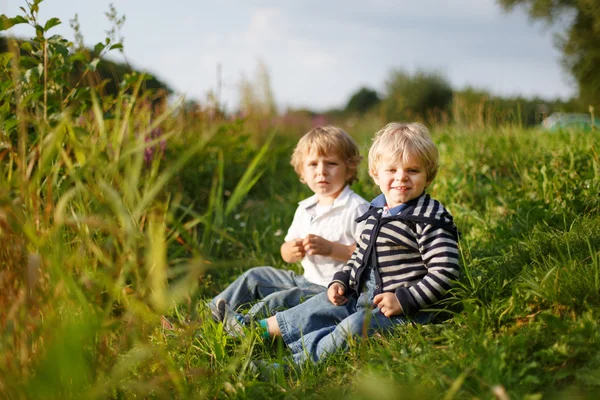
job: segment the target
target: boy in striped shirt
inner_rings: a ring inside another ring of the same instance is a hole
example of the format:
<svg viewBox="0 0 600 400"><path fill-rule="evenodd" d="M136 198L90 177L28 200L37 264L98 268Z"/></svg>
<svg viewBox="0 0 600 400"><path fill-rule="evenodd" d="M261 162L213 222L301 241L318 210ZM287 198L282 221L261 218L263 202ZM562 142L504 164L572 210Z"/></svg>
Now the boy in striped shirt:
<svg viewBox="0 0 600 400"><path fill-rule="evenodd" d="M443 298L459 276L458 245L458 233L451 214L437 201L431 198L425 191L437 174L439 153L426 127L419 123L390 123L377 133L369 153L369 173L383 193L372 201L369 211L357 220L363 225L355 252L343 269L335 274L326 293L322 293L299 305L260 322L266 337L281 336L293 354L294 363L300 364L307 359L317 362L339 348L346 348L348 338L390 329L396 325L410 322L427 323L433 321L434 313L426 310Z"/></svg>

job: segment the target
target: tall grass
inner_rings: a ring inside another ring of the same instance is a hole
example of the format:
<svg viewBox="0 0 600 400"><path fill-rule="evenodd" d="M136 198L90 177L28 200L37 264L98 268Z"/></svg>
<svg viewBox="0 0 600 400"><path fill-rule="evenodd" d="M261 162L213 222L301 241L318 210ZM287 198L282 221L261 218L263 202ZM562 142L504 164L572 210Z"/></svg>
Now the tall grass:
<svg viewBox="0 0 600 400"><path fill-rule="evenodd" d="M5 398L366 398L491 398L502 392L512 398L594 398L600 388L600 199L599 135L574 131L551 133L508 126L493 128L484 124L473 129L445 126L432 129L442 156L440 172L430 192L452 211L461 232L462 277L447 305L450 318L439 324L399 327L392 333L352 343L348 351L336 353L319 365L306 364L288 374L281 371L268 382L260 382L247 370L250 359L280 361L288 354L281 342L264 342L252 333L242 339L230 338L209 316L204 303L249 266L266 265L289 268L279 257L279 248L298 201L310 194L297 178L288 161L297 137L286 132L256 132L258 124L238 121L210 121L180 112L177 104L156 114L142 90L143 77L129 77L118 99L98 96L93 88L83 100L85 107L60 109L48 95L44 114L34 103L17 107L17 96L27 88L15 54L5 65L13 79L0 98L15 114L1 112L0 187L0 397ZM347 128L366 153L372 137L383 121L372 119ZM368 199L378 194L363 163L354 189ZM160 327L163 313L175 324L175 332Z"/></svg>

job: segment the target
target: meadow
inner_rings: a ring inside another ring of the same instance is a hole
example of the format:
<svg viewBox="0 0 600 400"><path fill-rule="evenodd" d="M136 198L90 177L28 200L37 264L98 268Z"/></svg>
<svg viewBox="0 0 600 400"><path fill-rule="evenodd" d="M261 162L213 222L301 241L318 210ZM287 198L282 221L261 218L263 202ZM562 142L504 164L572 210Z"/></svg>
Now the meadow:
<svg viewBox="0 0 600 400"><path fill-rule="evenodd" d="M17 55L0 57L3 76L0 93L0 398L13 399L86 398L346 398L527 399L598 398L600 385L600 132L575 131L548 132L515 124L445 123L429 127L441 154L441 169L429 192L451 211L459 228L462 275L445 307L448 317L443 323L421 326L402 326L391 333L352 343L348 351L336 353L319 365L308 364L262 382L247 369L250 360L280 361L287 353L281 342L264 342L256 335L232 339L212 320L203 304L248 267L263 265L299 269L283 263L278 252L298 201L310 195L288 164L292 148L305 129L251 116L235 119L186 112L179 103L158 106L150 93L143 91L143 76L129 75L116 96L104 96L94 87L73 86L68 76L73 61L93 72L93 60L65 58L59 46L70 47L58 39L45 39L53 24L45 24L30 58L39 57L42 67L26 76L27 65L15 62ZM337 122L357 140L365 156L373 134L387 122L374 115L363 119ZM378 194L363 161L354 190L369 200ZM161 327L162 314L175 323L174 331ZM52 61L63 66L63 70L47 68ZM51 53L34 52L44 45Z"/></svg>

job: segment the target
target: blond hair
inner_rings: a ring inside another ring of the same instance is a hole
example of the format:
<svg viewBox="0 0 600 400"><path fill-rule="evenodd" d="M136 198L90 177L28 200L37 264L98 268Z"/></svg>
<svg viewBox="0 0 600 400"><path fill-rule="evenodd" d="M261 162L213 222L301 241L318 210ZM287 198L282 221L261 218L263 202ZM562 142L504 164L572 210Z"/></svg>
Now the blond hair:
<svg viewBox="0 0 600 400"><path fill-rule="evenodd" d="M432 140L428 130L422 123L402 123L394 122L388 124L376 134L368 155L369 175L373 178L381 162L387 160L400 160L404 163L408 163L412 159L416 158L424 164L427 174L427 180L432 181L437 174L438 168L439 152Z"/></svg>
<svg viewBox="0 0 600 400"><path fill-rule="evenodd" d="M342 159L346 166L348 171L348 178L346 183L350 184L358 180L357 175L357 168L362 158L356 143L343 129L333 126L314 127L302 137L297 144L293 152L290 163L303 183L302 170L304 159L311 149L315 151L319 155L325 155L336 154Z"/></svg>

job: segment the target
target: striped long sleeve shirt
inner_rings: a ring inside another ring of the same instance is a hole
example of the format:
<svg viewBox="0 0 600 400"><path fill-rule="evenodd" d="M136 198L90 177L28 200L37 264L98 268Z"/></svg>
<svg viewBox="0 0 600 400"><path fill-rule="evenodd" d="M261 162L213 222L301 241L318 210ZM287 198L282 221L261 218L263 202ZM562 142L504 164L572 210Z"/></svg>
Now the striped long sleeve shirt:
<svg viewBox="0 0 600 400"><path fill-rule="evenodd" d="M346 287L348 295L360 291L362 282L369 275L364 273L368 266L375 267L376 287L375 295L384 292L392 292L396 294L405 315L413 315L420 310L444 298L446 293L452 286L452 281L457 280L459 276L458 245L458 232L451 215L442 205L427 194L423 195L406 203L404 208L395 216L382 216L382 207L373 206L357 222L366 221L357 243L357 247L351 258L341 271L335 274L331 283L336 282L342 283Z"/></svg>

